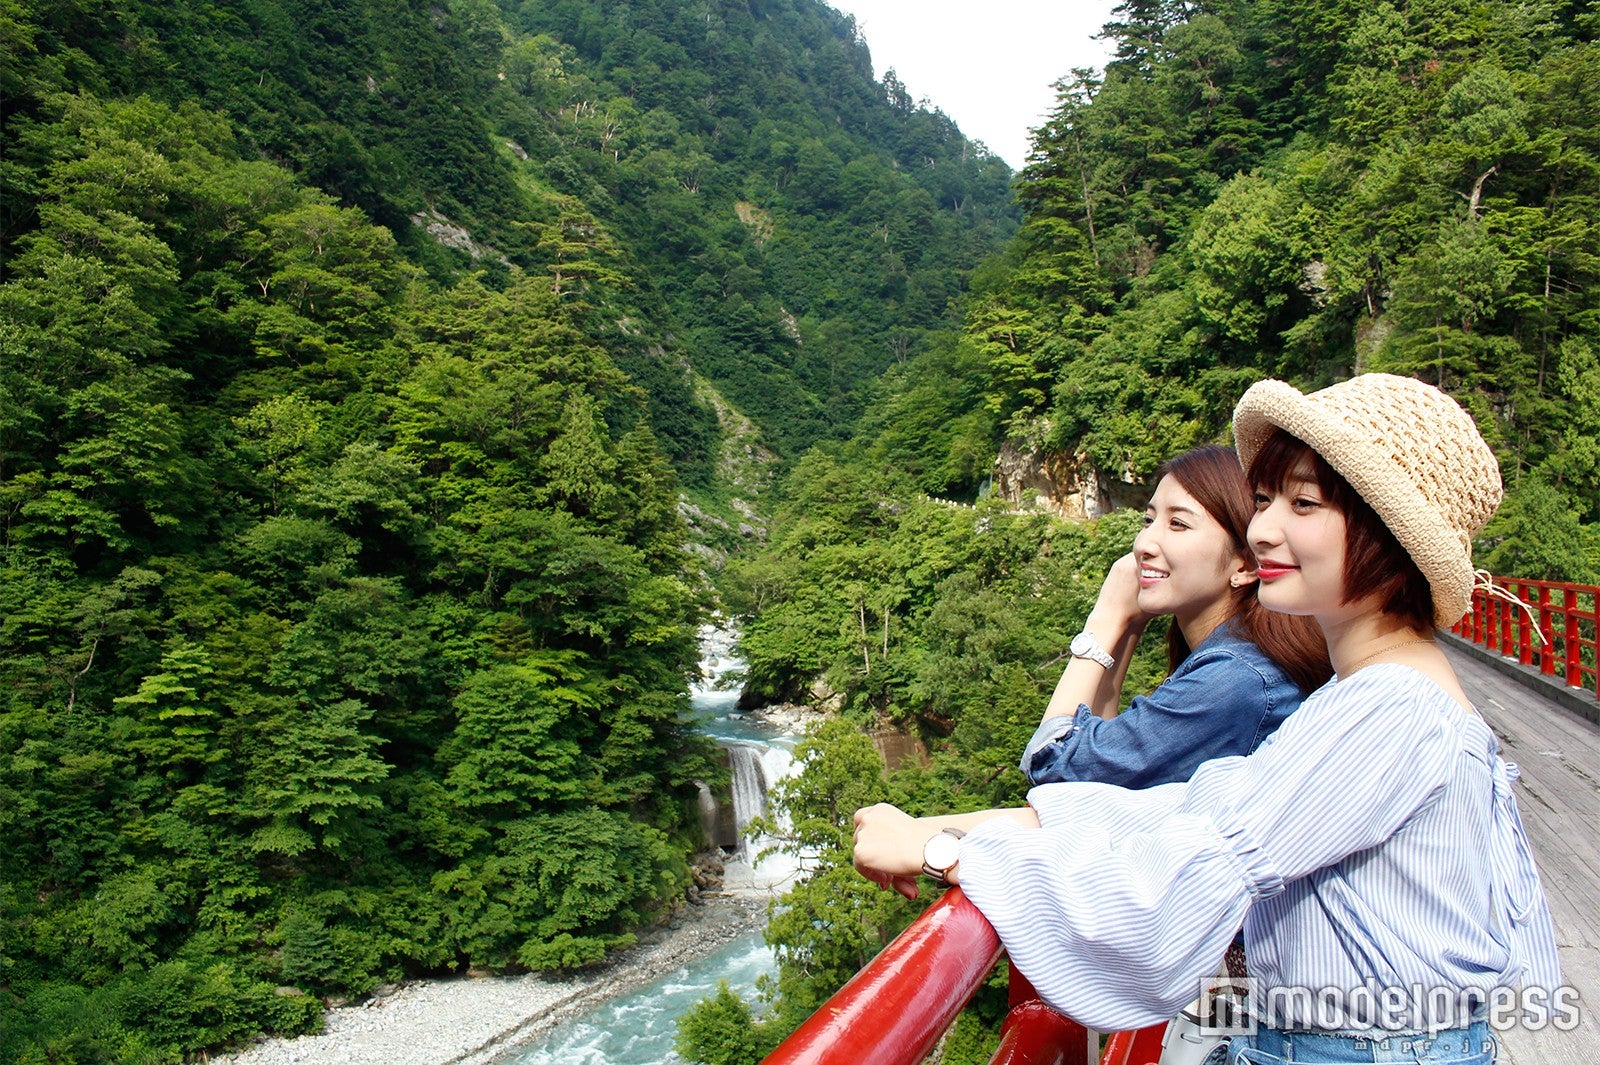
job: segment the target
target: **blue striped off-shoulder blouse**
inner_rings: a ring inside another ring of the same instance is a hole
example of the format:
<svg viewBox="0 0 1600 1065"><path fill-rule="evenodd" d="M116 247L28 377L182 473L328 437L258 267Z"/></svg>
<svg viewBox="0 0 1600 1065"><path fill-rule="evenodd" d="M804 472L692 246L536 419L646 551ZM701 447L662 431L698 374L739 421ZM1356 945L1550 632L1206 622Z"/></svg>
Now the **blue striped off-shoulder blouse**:
<svg viewBox="0 0 1600 1065"><path fill-rule="evenodd" d="M1258 993L1278 991L1273 1026L1357 1032L1369 1029L1368 1018L1341 1005L1366 1001L1354 989L1382 992L1416 1030L1456 1026L1463 1001L1479 1013L1498 988L1557 988L1560 972L1549 911L1511 790L1516 768L1501 760L1493 732L1428 677L1407 666L1380 663L1323 686L1252 755L1206 761L1189 781L1136 791L1090 782L1039 785L1028 793L1043 828L1027 830L1004 818L972 830L961 843L959 873L963 888L997 930L1011 958L1049 1004L1094 1029L1125 1029L1163 1021L1193 999L1243 922L1249 968ZM1321 1000L1299 997L1322 989Z"/></svg>

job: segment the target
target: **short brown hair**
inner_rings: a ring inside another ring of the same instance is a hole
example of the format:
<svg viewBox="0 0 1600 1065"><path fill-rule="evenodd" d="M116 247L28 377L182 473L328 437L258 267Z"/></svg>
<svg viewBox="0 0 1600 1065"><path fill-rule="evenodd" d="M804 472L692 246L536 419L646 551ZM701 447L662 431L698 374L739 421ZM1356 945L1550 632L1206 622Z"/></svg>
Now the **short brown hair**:
<svg viewBox="0 0 1600 1065"><path fill-rule="evenodd" d="M1346 520L1345 555L1343 574L1343 604L1368 595L1376 595L1381 611L1425 631L1435 628L1432 591L1424 575L1372 507L1309 445L1278 427L1266 440L1256 455L1247 475L1255 490L1279 493L1290 480L1307 477L1316 483L1326 502L1339 510Z"/></svg>

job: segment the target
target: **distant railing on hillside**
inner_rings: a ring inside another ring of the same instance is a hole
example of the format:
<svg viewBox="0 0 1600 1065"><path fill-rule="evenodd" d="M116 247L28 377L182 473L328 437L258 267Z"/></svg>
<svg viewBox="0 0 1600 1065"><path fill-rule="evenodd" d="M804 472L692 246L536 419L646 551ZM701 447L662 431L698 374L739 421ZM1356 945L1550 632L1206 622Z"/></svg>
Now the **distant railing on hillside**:
<svg viewBox="0 0 1600 1065"><path fill-rule="evenodd" d="M1600 668L1597 664L1597 634L1600 630L1600 587L1560 582L1494 577L1494 583L1524 601L1532 610L1532 614L1511 602L1480 590L1474 591L1471 608L1452 631L1461 636L1558 679L1570 687L1582 689L1600 698Z"/></svg>
<svg viewBox="0 0 1600 1065"><path fill-rule="evenodd" d="M973 510L977 509L975 504L933 496L926 493L919 493L919 499L924 502L955 508Z"/></svg>

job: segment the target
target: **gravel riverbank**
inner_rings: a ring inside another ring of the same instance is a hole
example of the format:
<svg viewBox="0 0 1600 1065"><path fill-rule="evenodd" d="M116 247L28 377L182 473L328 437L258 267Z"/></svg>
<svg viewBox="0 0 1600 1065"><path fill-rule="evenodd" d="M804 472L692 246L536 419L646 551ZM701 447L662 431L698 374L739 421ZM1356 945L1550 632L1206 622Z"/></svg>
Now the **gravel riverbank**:
<svg viewBox="0 0 1600 1065"><path fill-rule="evenodd" d="M562 1021L657 978L762 925L766 911L765 894L708 894L701 905L684 906L667 925L642 933L640 942L593 969L570 975L529 974L512 977L462 978L410 982L389 993L328 1011L324 1033L290 1039L267 1039L236 1053L210 1059L228 1065L374 1065L392 1063L411 1065L485 1065L500 1055L539 1036Z"/></svg>

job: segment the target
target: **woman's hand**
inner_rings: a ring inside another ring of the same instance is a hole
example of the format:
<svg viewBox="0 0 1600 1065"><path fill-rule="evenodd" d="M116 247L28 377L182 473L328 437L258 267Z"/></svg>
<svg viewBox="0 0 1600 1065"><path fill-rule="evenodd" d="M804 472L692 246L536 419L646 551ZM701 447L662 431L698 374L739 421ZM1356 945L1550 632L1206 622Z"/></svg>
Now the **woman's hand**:
<svg viewBox="0 0 1600 1065"><path fill-rule="evenodd" d="M947 828L957 828L966 832L994 819L1007 818L1024 828L1037 829L1041 823L1032 807L996 808L966 813L915 818L886 802L855 811L854 867L864 876L886 889L893 889L911 900L918 897L918 877L922 871L924 847L930 838ZM959 864L944 873L948 884L959 884Z"/></svg>
<svg viewBox="0 0 1600 1065"><path fill-rule="evenodd" d="M881 803L855 811L855 838L853 854L854 866L861 874L881 887L894 890L909 899L917 898L919 891L917 880L922 868L924 844L938 831L889 804Z"/></svg>
<svg viewBox="0 0 1600 1065"><path fill-rule="evenodd" d="M1118 643L1125 635L1141 633L1153 616L1142 611L1138 602L1139 586L1138 563L1133 553L1129 552L1116 560L1108 571L1086 625L1105 644Z"/></svg>
<svg viewBox="0 0 1600 1065"><path fill-rule="evenodd" d="M1131 551L1115 560L1104 579L1096 601L1083 626L1116 663L1109 669L1085 659L1069 659L1042 714L1041 722L1056 717L1076 715L1080 705L1087 706L1100 718L1111 718L1117 715L1122 686L1134 648L1152 616L1139 607L1139 565Z"/></svg>

